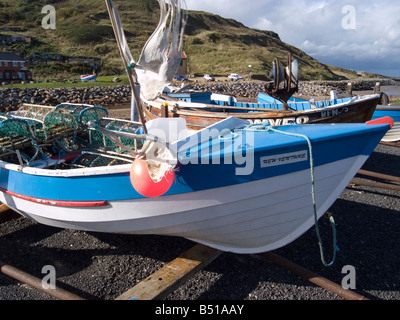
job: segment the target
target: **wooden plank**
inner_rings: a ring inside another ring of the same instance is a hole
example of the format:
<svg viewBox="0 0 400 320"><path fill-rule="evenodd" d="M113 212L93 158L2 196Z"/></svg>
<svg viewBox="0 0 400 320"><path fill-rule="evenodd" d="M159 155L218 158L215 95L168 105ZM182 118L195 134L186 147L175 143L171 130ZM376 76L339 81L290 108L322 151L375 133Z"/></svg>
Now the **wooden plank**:
<svg viewBox="0 0 400 320"><path fill-rule="evenodd" d="M6 222L14 219L20 217L20 215L16 212L14 211L6 205L0 203L0 223Z"/></svg>
<svg viewBox="0 0 400 320"><path fill-rule="evenodd" d="M164 299L167 295L175 290L197 272L217 258L222 252L200 244L198 244L186 252L154 273L120 296L115 299L118 300L156 300Z"/></svg>
<svg viewBox="0 0 400 320"><path fill-rule="evenodd" d="M11 209L7 206L8 205L3 204L0 204L0 214L9 210Z"/></svg>

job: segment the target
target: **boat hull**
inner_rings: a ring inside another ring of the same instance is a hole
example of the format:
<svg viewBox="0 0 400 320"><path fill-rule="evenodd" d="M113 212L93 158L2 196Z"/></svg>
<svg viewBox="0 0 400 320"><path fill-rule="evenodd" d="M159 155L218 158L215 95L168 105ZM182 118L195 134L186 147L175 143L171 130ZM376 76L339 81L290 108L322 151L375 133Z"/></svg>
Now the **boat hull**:
<svg viewBox="0 0 400 320"><path fill-rule="evenodd" d="M140 195L130 184L130 165L70 170L50 170L0 163L0 200L26 217L47 225L64 228L98 232L140 234L152 234L183 237L225 251L240 253L253 253L269 251L285 245L296 239L314 224L312 178L315 182L316 212L318 218L329 208L361 167L388 129L388 125L332 124L328 125L308 125L279 127L280 131L252 129L234 131L235 135L218 135L193 143L190 138L180 146L179 157L180 163L170 190L162 196L150 198ZM209 150L224 144L221 153ZM230 158L229 150L239 150ZM196 131L195 136L199 137L204 133ZM312 141L312 149L309 149L308 141Z"/></svg>
<svg viewBox="0 0 400 320"><path fill-rule="evenodd" d="M105 206L89 207L54 206L31 201L0 192L0 201L14 208L21 214L40 223L55 227L98 232L176 236L185 238L225 251L247 254L270 251L283 246L295 240L314 225L313 204L311 194L311 179L310 170L304 170L299 172L233 186L184 194L165 196L154 199L141 199L118 201L111 201ZM330 207L368 157L360 156L335 162L316 168L315 177L317 211L318 219Z"/></svg>

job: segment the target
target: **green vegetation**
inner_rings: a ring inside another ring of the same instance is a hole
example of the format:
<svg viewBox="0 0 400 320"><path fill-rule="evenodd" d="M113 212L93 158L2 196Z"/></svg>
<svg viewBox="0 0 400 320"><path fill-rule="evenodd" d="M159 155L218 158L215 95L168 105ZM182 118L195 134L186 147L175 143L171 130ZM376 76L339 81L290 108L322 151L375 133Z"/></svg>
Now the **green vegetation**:
<svg viewBox="0 0 400 320"><path fill-rule="evenodd" d="M400 99L390 99L390 103L393 104L400 104Z"/></svg>
<svg viewBox="0 0 400 320"><path fill-rule="evenodd" d="M81 82L80 80L76 81L60 81L42 82L22 84L11 84L0 87L5 88L9 87L18 88L50 88L73 87L87 87L108 86L125 85L129 85L129 81L127 76L117 77L122 81L115 84L112 80L115 76L102 76L98 77L96 81Z"/></svg>
<svg viewBox="0 0 400 320"><path fill-rule="evenodd" d="M31 44L16 44L11 47L0 47L3 52L11 49L27 59L32 52L57 53L67 56L91 57L101 59L102 65L99 76L123 75L124 71L104 1L96 0L2 0L0 4L0 26L19 26L24 30L16 33L32 37L36 40ZM232 19L225 19L217 15L190 10L185 36L185 44L184 49L188 56L188 66L190 75L209 73L216 75L227 75L232 72L239 72L245 75L269 75L274 58L278 57L281 64L286 66L288 53L299 60L300 74L302 80L322 80L349 79L357 77L356 72L322 64L300 50L281 41L278 35L271 31L251 29ZM138 60L142 48L158 23L159 15L159 8L157 0L114 0L114 4L118 8L133 57ZM62 65L52 65L48 67L34 66L27 66L33 73L34 79L74 79L78 72L85 73L80 66L76 68ZM56 8L56 30L41 28L41 22L45 15L41 13L42 7L50 4Z"/></svg>

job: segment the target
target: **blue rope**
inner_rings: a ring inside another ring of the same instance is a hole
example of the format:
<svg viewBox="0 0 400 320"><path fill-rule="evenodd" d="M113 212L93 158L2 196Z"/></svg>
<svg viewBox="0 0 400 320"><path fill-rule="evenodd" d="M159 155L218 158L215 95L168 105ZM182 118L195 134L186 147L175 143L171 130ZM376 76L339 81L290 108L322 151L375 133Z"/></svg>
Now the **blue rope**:
<svg viewBox="0 0 400 320"><path fill-rule="evenodd" d="M331 225L333 233L333 257L330 263L326 263L324 255L324 251L319 228L318 223L318 219L316 203L315 183L314 168L314 162L312 154L312 145L311 141L307 136L300 134L290 133L283 131L278 130L272 127L269 122L265 123L251 125L245 128L245 130L258 131L271 131L282 134L286 135L299 137L303 138L307 141L310 155L310 163L311 183L311 187L313 206L315 225L316 232L318 241L318 245L320 250L320 254L322 263L327 267L332 266L336 258L336 254L339 249L337 245L337 241L336 232L335 222L331 214L329 214L329 218Z"/></svg>

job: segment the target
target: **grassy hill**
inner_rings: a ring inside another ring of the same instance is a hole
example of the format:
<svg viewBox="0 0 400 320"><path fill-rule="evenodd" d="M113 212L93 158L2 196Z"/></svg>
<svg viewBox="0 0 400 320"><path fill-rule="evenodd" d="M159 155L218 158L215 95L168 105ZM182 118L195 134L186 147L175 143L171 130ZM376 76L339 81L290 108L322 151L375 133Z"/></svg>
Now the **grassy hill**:
<svg viewBox="0 0 400 320"><path fill-rule="evenodd" d="M99 75L120 75L124 73L104 0L0 0L0 26L19 26L24 30L17 33L32 36L35 40L31 45L17 44L6 47L0 47L2 51L12 50L17 52L26 58L33 52L58 53L68 56L80 56L101 58L103 64ZM275 32L252 29L232 19L225 19L217 15L196 11L190 11L185 36L185 45L184 49L189 58L189 74L211 73L215 75L226 75L232 72L237 72L268 75L271 69L273 58L278 57L282 64L286 65L288 52L299 60L300 75L303 80L348 79L357 77L356 72L322 64L302 51L281 41ZM115 0L114 4L118 8L133 57L137 59L144 44L157 25L159 17L159 7L156 0ZM45 14L41 13L42 7L50 4L56 8L56 29L42 29L41 22ZM67 71L31 67L35 77L69 77Z"/></svg>

